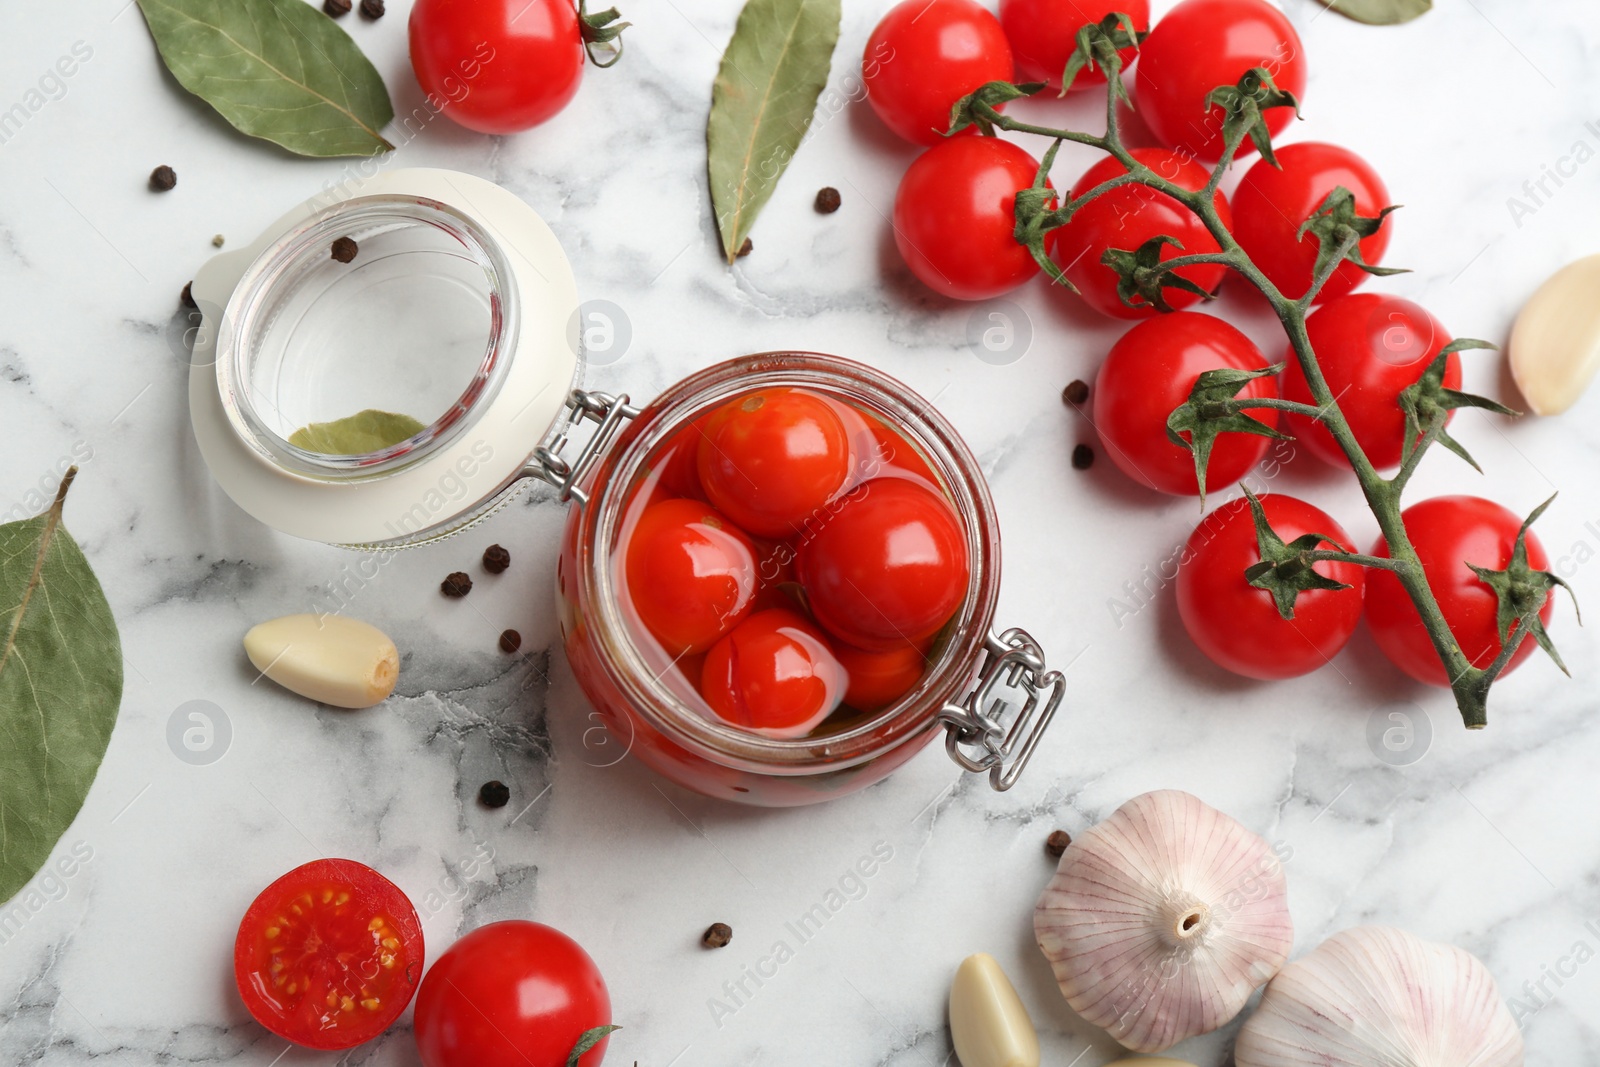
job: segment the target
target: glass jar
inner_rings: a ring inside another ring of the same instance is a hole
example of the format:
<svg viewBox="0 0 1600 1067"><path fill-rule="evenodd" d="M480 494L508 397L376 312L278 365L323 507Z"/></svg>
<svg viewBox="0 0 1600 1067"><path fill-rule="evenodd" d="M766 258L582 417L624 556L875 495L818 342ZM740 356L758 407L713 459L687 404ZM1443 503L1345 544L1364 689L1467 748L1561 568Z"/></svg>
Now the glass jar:
<svg viewBox="0 0 1600 1067"><path fill-rule="evenodd" d="M213 258L192 287L199 310L190 387L195 437L218 482L246 510L276 529L328 543L388 549L437 540L473 525L535 480L553 485L571 506L556 575L561 632L576 678L620 746L660 774L697 792L750 805L791 806L831 799L877 782L942 734L951 759L1003 790L1014 784L1062 699L1065 682L1023 630L992 631L1001 569L998 521L978 463L951 425L908 387L865 365L817 353L766 353L725 362L682 379L641 411L619 397L575 388L581 368L579 307L570 267L550 231L522 201L484 180L444 171L397 171L302 203L245 249ZM964 529L969 577L962 603L932 648L920 681L893 704L799 738L775 739L739 729L709 716L658 667L625 627L611 568L622 514L646 457L673 434L733 395L773 385L808 389L870 413L913 447L939 482Z"/></svg>

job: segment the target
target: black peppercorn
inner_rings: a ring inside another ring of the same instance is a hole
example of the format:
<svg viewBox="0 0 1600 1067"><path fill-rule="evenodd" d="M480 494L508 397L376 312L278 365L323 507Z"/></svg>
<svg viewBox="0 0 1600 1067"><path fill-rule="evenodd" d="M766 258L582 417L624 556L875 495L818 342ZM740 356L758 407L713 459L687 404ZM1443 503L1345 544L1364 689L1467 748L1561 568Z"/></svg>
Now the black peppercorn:
<svg viewBox="0 0 1600 1067"><path fill-rule="evenodd" d="M324 0L323 9L326 14L333 18L339 18L349 13L352 5L350 0Z"/></svg>
<svg viewBox="0 0 1600 1067"><path fill-rule="evenodd" d="M1053 857L1059 858L1071 843L1070 835L1066 832L1061 830L1055 830L1048 835L1045 847L1048 854Z"/></svg>
<svg viewBox="0 0 1600 1067"><path fill-rule="evenodd" d="M169 191L177 185L177 176L173 168L167 165L160 165L151 172L149 179L149 187L152 191L161 192Z"/></svg>
<svg viewBox="0 0 1600 1067"><path fill-rule="evenodd" d="M1080 406L1089 398L1089 387L1084 381L1075 379L1063 389L1062 396L1064 402L1075 407Z"/></svg>
<svg viewBox="0 0 1600 1067"><path fill-rule="evenodd" d="M521 645L522 639L520 633L514 629L505 629L499 637L499 646L502 651L508 654L517 652Z"/></svg>
<svg viewBox="0 0 1600 1067"><path fill-rule="evenodd" d="M446 597L458 598L466 596L471 590L473 584L470 576L462 572L452 572L441 582L441 591Z"/></svg>
<svg viewBox="0 0 1600 1067"><path fill-rule="evenodd" d="M749 255L753 249L753 242L748 236L738 250L736 254L736 258L743 258Z"/></svg>
<svg viewBox="0 0 1600 1067"><path fill-rule="evenodd" d="M1073 467L1078 470L1087 470L1092 466L1095 460L1095 450L1087 444L1080 444L1074 447L1071 456L1071 462Z"/></svg>
<svg viewBox="0 0 1600 1067"><path fill-rule="evenodd" d="M730 943L732 935L731 927L724 923L718 922L712 924L705 932L702 938L702 944L708 948L719 948L724 947Z"/></svg>
<svg viewBox="0 0 1600 1067"><path fill-rule="evenodd" d="M340 263L350 263L356 258L359 248L358 243L348 236L341 236L332 242L330 250L332 259Z"/></svg>
<svg viewBox="0 0 1600 1067"><path fill-rule="evenodd" d="M485 549L482 559L483 568L494 575L502 573L509 567L510 561L509 552L499 544L494 544Z"/></svg>
<svg viewBox="0 0 1600 1067"><path fill-rule="evenodd" d="M510 796L510 790L502 781L493 780L483 784L480 788L479 799L486 806L492 808L504 807L508 803Z"/></svg>
<svg viewBox="0 0 1600 1067"><path fill-rule="evenodd" d="M379 19L385 14L385 5L384 0L362 0L360 7L360 14L369 19Z"/></svg>
<svg viewBox="0 0 1600 1067"><path fill-rule="evenodd" d="M830 214L838 210L841 205L841 197L839 191L833 187L824 187L817 193L814 204L816 212L824 214Z"/></svg>

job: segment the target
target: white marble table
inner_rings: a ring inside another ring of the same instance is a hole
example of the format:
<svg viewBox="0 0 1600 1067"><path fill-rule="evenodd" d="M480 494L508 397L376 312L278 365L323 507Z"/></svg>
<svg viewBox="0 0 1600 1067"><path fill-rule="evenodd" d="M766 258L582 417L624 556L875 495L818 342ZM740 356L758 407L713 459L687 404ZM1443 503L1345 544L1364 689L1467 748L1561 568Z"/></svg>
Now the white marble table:
<svg viewBox="0 0 1600 1067"><path fill-rule="evenodd" d="M321 853L377 865L418 902L433 953L476 924L516 915L553 923L585 943L606 973L621 1024L609 1060L649 1066L951 1063L943 1000L954 964L980 949L1002 960L1042 1032L1048 1064L1105 1064L1116 1049L1068 1011L1031 939L1030 907L1051 869L1041 842L1054 827L1077 831L1148 788L1187 788L1285 846L1298 953L1348 924L1386 922L1472 949L1523 1004L1530 1063L1600 1062L1600 964L1571 965L1577 943L1600 949L1600 755L1596 639L1559 606L1554 631L1574 679L1537 657L1496 691L1489 730L1466 734L1445 694L1409 685L1360 633L1330 671L1275 686L1245 684L1214 669L1186 642L1168 592L1117 624L1110 603L1170 555L1199 516L1193 503L1138 491L1105 462L1076 473L1067 454L1089 431L1057 398L1065 381L1089 376L1119 330L1036 284L1017 296L1034 329L1027 354L1003 367L980 361L965 341L972 308L934 300L900 267L884 218L911 150L885 134L860 102L819 123L754 232L755 253L729 271L715 253L701 139L710 84L735 13L729 0L633 1L627 59L612 72L590 72L574 106L543 129L494 140L436 121L399 149L392 165L452 166L503 182L550 221L574 262L582 293L625 309L632 346L591 380L645 398L687 371L750 350L812 347L874 362L937 401L984 459L1007 533L1002 622L1029 627L1070 670L1070 704L1022 785L1002 796L958 774L935 747L868 793L807 811L725 808L666 784L601 745L555 637L550 594L561 507L538 493L463 539L395 557L368 580L352 576L353 555L273 534L240 512L209 479L189 432L176 296L221 232L236 244L339 173L344 163L303 161L235 135L167 77L127 0L17 5L0 40L0 109L20 100L77 41L93 53L0 148L0 513L21 502L72 456L83 468L67 514L115 608L127 653L127 692L103 770L60 848L92 855L0 950L0 1063L318 1063L253 1024L233 991L228 957L238 916L266 881ZM1374 162L1401 203L1389 262L1417 269L1383 286L1424 303L1459 334L1502 340L1521 301L1556 266L1600 247L1600 163L1587 162L1519 220L1507 204L1580 143L1600 148L1600 24L1590 1L1449 0L1408 29L1368 29L1286 0L1311 54L1303 136L1348 143ZM1559 488L1539 532L1588 606L1599 603L1600 502L1600 392L1562 418L1514 424L1465 412L1456 424L1486 476L1440 453L1425 464L1414 493L1483 492L1524 513ZM351 612L387 628L406 652L399 693L359 714L316 708L251 677L238 638L256 620L313 607L332 581L352 590ZM880 840L894 857L734 1014L714 1021L712 1003ZM346 20L407 113L420 102L406 59L404 1L377 24ZM176 759L166 734L175 708L196 699L222 708L232 734L219 761L199 766ZM1295 465L1275 484L1311 495L1365 542L1376 530L1347 477ZM1432 725L1424 759L1394 767L1368 746L1369 723L1398 708ZM436 585L493 540L511 548L514 568L461 602L443 602ZM842 89L885 0L849 1L833 81ZM416 1064L408 1016L345 1063ZM1275 348L1274 327L1236 290L1217 309ZM1469 356L1468 384L1510 397L1499 356ZM1177 1050L1204 1067L1226 1062L1231 1029ZM473 799L489 777L511 784L512 805L489 812ZM732 946L707 953L696 938L715 919L734 926ZM144 179L158 162L177 168L178 189L152 196ZM809 206L820 185L840 187L845 206L828 218ZM494 648L506 626L525 634L521 659ZM1087 121L1089 109L1048 103L1036 112ZM483 850L494 860L469 878L458 864Z"/></svg>

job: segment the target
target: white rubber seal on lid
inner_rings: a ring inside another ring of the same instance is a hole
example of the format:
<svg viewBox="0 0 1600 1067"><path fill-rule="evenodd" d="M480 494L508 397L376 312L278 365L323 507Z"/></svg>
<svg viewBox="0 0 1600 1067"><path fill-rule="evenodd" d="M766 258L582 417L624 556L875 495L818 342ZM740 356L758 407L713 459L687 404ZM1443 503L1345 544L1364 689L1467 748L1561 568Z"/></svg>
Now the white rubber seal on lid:
<svg viewBox="0 0 1600 1067"><path fill-rule="evenodd" d="M410 169L387 173L316 196L286 213L246 248L212 257L194 278L191 291L202 317L194 338L190 386L191 420L201 454L222 489L249 514L278 531L329 544L361 545L411 541L424 532L438 533L471 516L516 481L528 460L560 417L579 368L578 297L572 270L554 234L538 215L515 195L484 179L448 170ZM430 202L465 217L494 242L511 275L506 286L517 299L512 336L506 338L505 364L467 422L413 462L379 468L373 475L317 477L276 460L240 429L219 388L218 358L227 359L241 282L296 234L316 225L349 201L376 197L410 198Z"/></svg>

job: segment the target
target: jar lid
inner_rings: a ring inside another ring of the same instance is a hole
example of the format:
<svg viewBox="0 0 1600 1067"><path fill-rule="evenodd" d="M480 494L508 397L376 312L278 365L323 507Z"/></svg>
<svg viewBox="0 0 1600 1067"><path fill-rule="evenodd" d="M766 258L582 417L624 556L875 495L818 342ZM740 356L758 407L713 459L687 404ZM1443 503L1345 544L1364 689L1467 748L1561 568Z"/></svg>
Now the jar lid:
<svg viewBox="0 0 1600 1067"><path fill-rule="evenodd" d="M432 540L456 531L493 509L526 474L529 457L553 432L579 370L578 298L571 268L551 229L518 197L482 178L446 170L408 169L348 183L304 202L281 217L245 249L218 255L203 266L190 288L202 320L195 334L190 382L191 420L202 455L223 490L249 514L281 532L336 545L395 545Z"/></svg>

